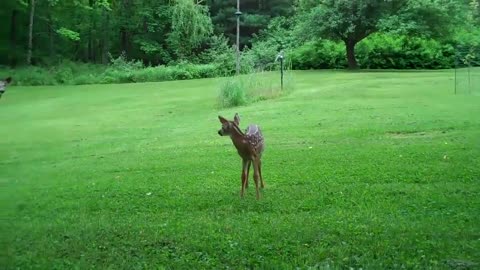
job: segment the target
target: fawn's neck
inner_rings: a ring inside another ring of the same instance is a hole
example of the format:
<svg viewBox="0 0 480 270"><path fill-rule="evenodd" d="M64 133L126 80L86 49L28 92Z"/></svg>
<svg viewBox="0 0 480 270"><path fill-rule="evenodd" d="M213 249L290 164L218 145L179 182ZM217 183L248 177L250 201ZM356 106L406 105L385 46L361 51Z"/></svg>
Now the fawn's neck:
<svg viewBox="0 0 480 270"><path fill-rule="evenodd" d="M245 139L244 141L245 135L236 124L235 126L234 124L230 137L233 143L237 149L243 144L245 143Z"/></svg>

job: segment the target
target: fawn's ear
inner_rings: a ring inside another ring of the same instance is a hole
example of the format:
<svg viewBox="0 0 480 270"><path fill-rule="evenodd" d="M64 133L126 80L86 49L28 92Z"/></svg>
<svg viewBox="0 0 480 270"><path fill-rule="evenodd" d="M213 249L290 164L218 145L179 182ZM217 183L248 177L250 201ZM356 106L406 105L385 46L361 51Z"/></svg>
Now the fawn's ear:
<svg viewBox="0 0 480 270"><path fill-rule="evenodd" d="M219 119L222 124L223 124L228 122L229 121L221 116L218 116Z"/></svg>
<svg viewBox="0 0 480 270"><path fill-rule="evenodd" d="M5 81L8 85L12 80L12 79L13 78L9 77L5 79Z"/></svg>
<svg viewBox="0 0 480 270"><path fill-rule="evenodd" d="M239 125L240 121L240 118L237 112L234 117L234 121L236 125Z"/></svg>

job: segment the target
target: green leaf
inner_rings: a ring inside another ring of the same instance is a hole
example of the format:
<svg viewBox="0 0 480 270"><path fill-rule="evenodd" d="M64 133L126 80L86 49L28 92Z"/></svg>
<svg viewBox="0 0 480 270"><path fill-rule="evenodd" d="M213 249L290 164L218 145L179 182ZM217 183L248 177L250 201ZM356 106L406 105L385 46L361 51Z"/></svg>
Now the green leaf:
<svg viewBox="0 0 480 270"><path fill-rule="evenodd" d="M65 38L74 41L79 41L80 39L80 35L79 33L63 27L60 27L62 28L56 30L56 33Z"/></svg>

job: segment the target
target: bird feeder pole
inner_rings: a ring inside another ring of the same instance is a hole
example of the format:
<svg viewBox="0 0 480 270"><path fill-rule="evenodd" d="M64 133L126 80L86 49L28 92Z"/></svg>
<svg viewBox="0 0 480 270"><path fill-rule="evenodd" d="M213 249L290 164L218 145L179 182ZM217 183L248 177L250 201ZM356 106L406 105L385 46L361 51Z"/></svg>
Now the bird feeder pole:
<svg viewBox="0 0 480 270"><path fill-rule="evenodd" d="M239 39L240 31L240 17L242 14L240 11L240 0L237 0L237 10L235 13L237 21L236 38L236 75L239 75L240 73L240 37Z"/></svg>

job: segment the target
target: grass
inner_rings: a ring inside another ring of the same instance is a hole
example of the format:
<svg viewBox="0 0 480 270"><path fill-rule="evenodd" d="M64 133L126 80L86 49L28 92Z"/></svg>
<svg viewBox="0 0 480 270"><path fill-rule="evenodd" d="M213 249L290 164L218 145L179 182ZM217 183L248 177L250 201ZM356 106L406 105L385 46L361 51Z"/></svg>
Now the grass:
<svg viewBox="0 0 480 270"><path fill-rule="evenodd" d="M217 110L218 81L213 79L137 84L37 87L11 87L0 101L0 169L2 216L1 223L2 253L0 265L5 269L83 269L87 268L132 269L243 269L247 268L280 269L451 269L479 268L480 260L480 96L453 95L453 71L417 72L296 72L296 90L287 96L255 103L251 106ZM236 111L241 115L243 129L249 123L259 123L266 138L263 172L266 185L261 201L256 201L254 189L251 185L243 200L239 198L241 162L230 140L217 135L219 113L231 119Z"/></svg>

